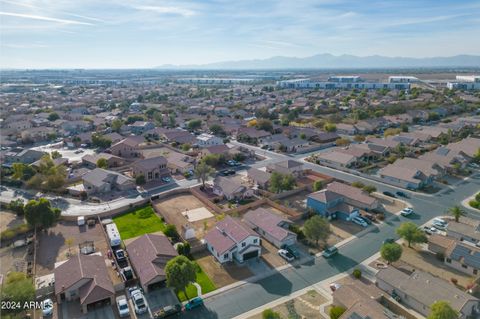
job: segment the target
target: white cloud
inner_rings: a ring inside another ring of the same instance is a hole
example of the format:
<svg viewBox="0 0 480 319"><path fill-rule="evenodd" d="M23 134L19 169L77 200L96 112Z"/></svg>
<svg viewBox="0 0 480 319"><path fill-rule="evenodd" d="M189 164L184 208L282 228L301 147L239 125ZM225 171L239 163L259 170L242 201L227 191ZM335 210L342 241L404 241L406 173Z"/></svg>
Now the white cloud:
<svg viewBox="0 0 480 319"><path fill-rule="evenodd" d="M174 6L158 6L142 5L140 6L134 6L135 9L142 11L148 11L157 13L162 14L172 14L179 15L185 17L187 17L192 16L196 14L196 12L190 9Z"/></svg>
<svg viewBox="0 0 480 319"><path fill-rule="evenodd" d="M35 15L29 14L25 14L9 12L0 12L0 15L21 18L26 19L37 20L53 22L64 24L75 25L95 25L87 22L83 22L75 20L62 19L45 16Z"/></svg>

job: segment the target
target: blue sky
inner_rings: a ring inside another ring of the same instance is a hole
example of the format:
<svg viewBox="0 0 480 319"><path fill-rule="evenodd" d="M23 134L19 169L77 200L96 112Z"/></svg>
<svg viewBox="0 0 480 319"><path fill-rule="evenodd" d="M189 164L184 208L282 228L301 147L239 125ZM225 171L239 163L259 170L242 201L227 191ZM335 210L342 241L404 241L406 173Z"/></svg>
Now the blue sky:
<svg viewBox="0 0 480 319"><path fill-rule="evenodd" d="M0 68L123 68L152 67L165 64L199 64L229 60L266 58L279 55L303 57L319 53L400 56L414 57L445 56L460 54L480 54L480 1L373 0L239 0L169 1L156 0L0 0L0 37L1 43Z"/></svg>

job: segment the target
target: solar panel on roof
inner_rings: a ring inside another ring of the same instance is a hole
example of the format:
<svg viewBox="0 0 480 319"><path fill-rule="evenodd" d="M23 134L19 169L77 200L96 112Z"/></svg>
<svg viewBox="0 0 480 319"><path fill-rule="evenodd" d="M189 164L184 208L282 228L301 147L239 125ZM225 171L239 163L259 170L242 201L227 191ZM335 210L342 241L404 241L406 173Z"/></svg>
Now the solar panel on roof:
<svg viewBox="0 0 480 319"><path fill-rule="evenodd" d="M471 251L470 249L464 246L460 245L456 245L452 252L450 256L450 258L456 260L460 260L462 257L469 256Z"/></svg>
<svg viewBox="0 0 480 319"><path fill-rule="evenodd" d="M480 269L480 252L475 252L474 254L466 256L464 259L465 264L466 264L475 268Z"/></svg>
<svg viewBox="0 0 480 319"><path fill-rule="evenodd" d="M444 156L445 156L451 151L448 148L442 147L440 149L439 147L436 151L436 154Z"/></svg>

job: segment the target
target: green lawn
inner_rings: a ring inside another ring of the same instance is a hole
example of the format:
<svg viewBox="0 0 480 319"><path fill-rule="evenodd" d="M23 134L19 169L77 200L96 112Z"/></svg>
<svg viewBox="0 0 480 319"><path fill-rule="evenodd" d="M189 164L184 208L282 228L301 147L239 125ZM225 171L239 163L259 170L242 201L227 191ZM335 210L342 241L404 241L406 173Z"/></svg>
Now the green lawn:
<svg viewBox="0 0 480 319"><path fill-rule="evenodd" d="M205 294L212 291L216 289L215 285L213 283L207 275L201 268L199 265L199 272L197 272L196 282L202 287L202 294ZM192 284L191 284L187 287L187 291L188 299L191 299L197 296L197 288ZM186 301L187 299L184 293L180 291L177 295L177 296L181 302Z"/></svg>
<svg viewBox="0 0 480 319"><path fill-rule="evenodd" d="M166 226L156 214L151 206L147 206L129 213L113 218L113 222L114 221L120 233L122 240L123 240L139 236L147 233L151 233L159 231L164 231Z"/></svg>

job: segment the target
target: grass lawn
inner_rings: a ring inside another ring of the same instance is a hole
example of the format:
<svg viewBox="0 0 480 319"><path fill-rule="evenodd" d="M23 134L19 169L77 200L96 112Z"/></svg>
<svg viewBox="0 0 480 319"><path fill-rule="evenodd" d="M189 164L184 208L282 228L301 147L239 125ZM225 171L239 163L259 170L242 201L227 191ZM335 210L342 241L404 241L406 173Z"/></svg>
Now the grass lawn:
<svg viewBox="0 0 480 319"><path fill-rule="evenodd" d="M200 272L197 272L196 281L202 288L202 294L205 294L212 291L216 289L216 288L214 284L207 275L201 268L199 265ZM191 284L187 287L187 291L188 299L191 299L197 296L197 288L192 284ZM188 300L183 292L179 292L178 291L177 296L181 302Z"/></svg>
<svg viewBox="0 0 480 319"><path fill-rule="evenodd" d="M123 240L139 236L147 233L151 233L159 231L164 231L166 226L164 222L157 216L151 206L147 206L114 218L113 219L120 233L122 240Z"/></svg>

